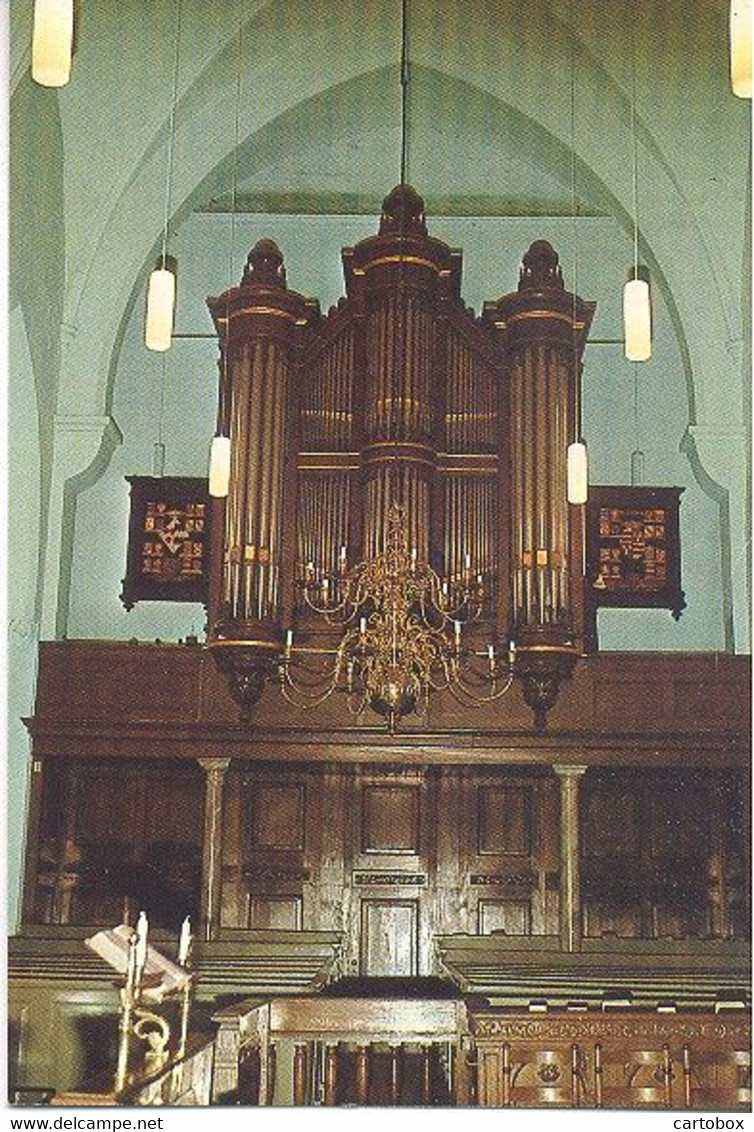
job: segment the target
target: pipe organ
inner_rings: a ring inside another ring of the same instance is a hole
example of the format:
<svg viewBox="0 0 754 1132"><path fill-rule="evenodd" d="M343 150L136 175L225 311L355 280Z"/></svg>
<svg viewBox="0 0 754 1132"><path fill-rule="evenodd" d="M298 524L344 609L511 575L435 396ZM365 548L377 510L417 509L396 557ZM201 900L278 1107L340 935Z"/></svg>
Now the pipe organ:
<svg viewBox="0 0 754 1132"><path fill-rule="evenodd" d="M297 640L332 642L332 629L318 622L301 598L306 580L316 579L325 593L349 564L385 553L389 510L399 505L413 561L428 564L442 581L443 594L467 592L471 578L481 601L467 635L475 649L515 640L524 693L539 726L584 645L582 601L583 512L566 498L566 449L579 431L581 357L595 306L566 291L555 251L544 241L535 242L524 257L518 291L488 303L478 318L461 299L461 253L428 234L422 198L409 186L400 185L385 199L378 233L343 251L346 296L324 316L317 303L288 289L282 255L273 241L261 240L250 254L241 284L208 302L221 345L219 431L230 437L232 454L229 497L216 503L215 530L222 529L221 550L214 555L209 644L243 707L251 707L279 664L286 632L295 632Z"/></svg>

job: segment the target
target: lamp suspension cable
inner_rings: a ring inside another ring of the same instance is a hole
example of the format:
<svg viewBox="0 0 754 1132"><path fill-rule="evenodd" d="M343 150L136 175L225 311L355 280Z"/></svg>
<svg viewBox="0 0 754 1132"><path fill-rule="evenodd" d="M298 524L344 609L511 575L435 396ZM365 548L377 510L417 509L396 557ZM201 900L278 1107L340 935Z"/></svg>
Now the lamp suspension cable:
<svg viewBox="0 0 754 1132"><path fill-rule="evenodd" d="M637 362L649 360L651 356L651 308L649 283L640 277L639 268L639 204L638 181L638 145L636 111L636 42L635 19L631 19L631 116L632 172L633 248L633 265L632 276L625 285L623 298L625 355L629 361Z"/></svg>
<svg viewBox="0 0 754 1132"><path fill-rule="evenodd" d="M408 254L414 234L401 223L408 218L400 211L394 232L397 248L396 296L389 295L392 344L381 357L390 369L389 380L381 381L379 396L390 397L380 441L390 452L377 474L384 477L380 490L377 524L381 524L368 555L348 568L346 546L341 547L340 564L332 574L320 577L310 561L301 595L307 607L341 632L339 644L332 649L293 645L293 630L288 627L278 671L282 696L299 708L315 708L337 691L345 691L348 710L358 717L368 706L385 719L392 733L401 717L414 711L427 717L430 694L446 691L466 707L489 704L506 694L514 682L516 655L512 642L504 659L491 641L483 648L462 642L462 627L482 620L485 596L482 576L473 577L470 554L464 554L465 568L460 577L441 578L429 563L429 550L423 545L427 516L416 504L418 493L401 465L401 447L415 438L410 418L405 415L416 356L408 354L407 341L413 331L407 283ZM401 136L399 209L415 198L408 191L409 63L408 0L401 0Z"/></svg>
<svg viewBox="0 0 754 1132"><path fill-rule="evenodd" d="M644 483L645 465L645 457L640 445L639 409L639 368L638 363L633 363L633 405L635 446L630 458L630 481L632 486L639 486Z"/></svg>
<svg viewBox="0 0 754 1132"><path fill-rule="evenodd" d="M167 354L163 352L161 358L161 371L160 392L157 437L153 447L152 472L153 477L160 478L164 477L166 451L164 440L164 415L167 361Z"/></svg>
<svg viewBox="0 0 754 1132"><path fill-rule="evenodd" d="M69 83L72 61L74 22L74 0L35 0L33 21L31 75L35 82L43 87L58 88Z"/></svg>
<svg viewBox="0 0 754 1132"><path fill-rule="evenodd" d="M162 248L157 267L151 273L148 287L145 332L145 345L153 351L166 351L171 347L175 307L176 287L175 265L168 262L167 248L169 219L173 184L179 68L181 29L181 0L175 0L175 26L172 95L169 120L167 164L163 214Z"/></svg>
<svg viewBox="0 0 754 1132"><path fill-rule="evenodd" d="M579 260L578 237L579 203L577 189L576 124L576 84L574 6L572 1L570 7L570 29L571 43L570 66L570 137L571 159L572 234L574 273L572 297L572 339L574 387L578 387L579 360L577 318L577 300L579 281ZM573 437L567 448L567 499L570 504L579 505L586 503L588 491L588 458L586 446L581 436L581 415L580 398L575 394Z"/></svg>
<svg viewBox="0 0 754 1132"><path fill-rule="evenodd" d="M408 0L401 0L401 49L400 72L401 98L401 140L400 163L400 183L405 184L407 180L408 158L408 109L409 73L408 38Z"/></svg>
<svg viewBox="0 0 754 1132"><path fill-rule="evenodd" d="M400 412L402 407L400 372L402 361L404 369L407 361L405 346L406 303L405 288L405 263L401 239L399 235L398 264L398 275L395 332L393 336L391 354L390 394L389 431L388 435L392 434L392 454L387 470L385 485L387 508L383 515L386 519L390 507L400 505L400 478L398 472L398 450L400 426ZM399 185L407 184L408 168L408 103L410 82L408 48L408 0L401 0L401 33L399 74L400 96L400 134Z"/></svg>
<svg viewBox="0 0 754 1132"><path fill-rule="evenodd" d="M242 72L244 49L244 0L239 0L237 39L238 44L235 101L233 149L231 169L231 206L228 257L228 284L226 289L225 340L222 351L221 401L219 406L216 433L211 443L209 470L209 495L218 498L227 497L230 483L231 459L231 444L229 432L229 422L225 421L226 399L228 384L228 370L230 350L230 299L233 280L235 253L237 197L238 154L240 139L240 110L242 90Z"/></svg>

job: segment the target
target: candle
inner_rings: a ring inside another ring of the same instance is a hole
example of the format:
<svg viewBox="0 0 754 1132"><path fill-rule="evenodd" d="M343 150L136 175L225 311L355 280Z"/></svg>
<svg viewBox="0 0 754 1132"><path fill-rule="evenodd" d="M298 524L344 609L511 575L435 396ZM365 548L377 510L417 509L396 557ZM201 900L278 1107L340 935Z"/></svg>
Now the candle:
<svg viewBox="0 0 754 1132"><path fill-rule="evenodd" d="M471 564L471 555L467 553L465 556L465 569L467 573L470 572Z"/></svg>
<svg viewBox="0 0 754 1132"><path fill-rule="evenodd" d="M454 629L455 643L457 647L460 646L461 636L461 625L460 621L456 620L454 622Z"/></svg>
<svg viewBox="0 0 754 1132"><path fill-rule="evenodd" d="M306 565L306 575L308 580L313 579L314 575L314 567L313 562L309 561Z"/></svg>
<svg viewBox="0 0 754 1132"><path fill-rule="evenodd" d="M139 914L136 927L136 936L135 957L136 967L139 977L143 971L146 964L148 944L148 934L149 926L147 917L143 909Z"/></svg>
<svg viewBox="0 0 754 1132"><path fill-rule="evenodd" d="M510 639L509 646L508 655L509 665L512 666L514 665L516 657L516 646L514 641Z"/></svg>
<svg viewBox="0 0 754 1132"><path fill-rule="evenodd" d="M133 991L136 981L136 947L137 937L133 933L128 942L128 954L126 972L126 987L129 992Z"/></svg>
<svg viewBox="0 0 754 1132"><path fill-rule="evenodd" d="M293 630L289 628L286 633L285 650L285 656L290 657L293 641Z"/></svg>
<svg viewBox="0 0 754 1132"><path fill-rule="evenodd" d="M178 956L178 964L184 967L187 962L191 945L192 939L190 923L190 917L187 915L182 924L179 941Z"/></svg>
<svg viewBox="0 0 754 1132"><path fill-rule="evenodd" d="M362 617L360 620L360 626L359 631L362 638L365 636L367 624L366 618Z"/></svg>
<svg viewBox="0 0 754 1132"><path fill-rule="evenodd" d="M326 598L328 594L329 588L329 581L328 577L324 577L322 583L322 588L323 594Z"/></svg>
<svg viewBox="0 0 754 1132"><path fill-rule="evenodd" d="M417 549L412 547L411 554L411 567L412 571L416 571L417 557Z"/></svg>

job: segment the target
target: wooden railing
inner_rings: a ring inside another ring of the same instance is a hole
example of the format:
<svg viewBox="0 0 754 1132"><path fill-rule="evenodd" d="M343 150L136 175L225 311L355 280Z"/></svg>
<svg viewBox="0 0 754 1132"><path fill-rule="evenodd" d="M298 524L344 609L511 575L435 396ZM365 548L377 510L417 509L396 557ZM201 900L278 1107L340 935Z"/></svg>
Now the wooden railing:
<svg viewBox="0 0 754 1132"><path fill-rule="evenodd" d="M218 1026L213 1094L213 1103L264 1105L444 1105L468 1103L471 1096L464 1039L467 1029L465 1005L459 1000L373 999L313 997L280 999L265 1003L250 1001L222 1011L212 1017Z"/></svg>
<svg viewBox="0 0 754 1132"><path fill-rule="evenodd" d="M476 1059L477 1103L484 1107L544 1107L729 1109L751 1108L751 1028L748 1014L733 1012L718 1014L662 1014L633 1011L597 1014L588 1012L529 1015L488 1010L469 1015Z"/></svg>

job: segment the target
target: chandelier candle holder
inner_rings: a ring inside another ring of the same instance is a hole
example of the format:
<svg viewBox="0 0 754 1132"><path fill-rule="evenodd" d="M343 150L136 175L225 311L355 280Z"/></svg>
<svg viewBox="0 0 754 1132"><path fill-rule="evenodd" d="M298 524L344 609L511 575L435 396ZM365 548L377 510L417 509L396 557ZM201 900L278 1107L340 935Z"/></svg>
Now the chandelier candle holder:
<svg viewBox="0 0 754 1132"><path fill-rule="evenodd" d="M463 626L480 619L485 597L482 576L472 577L470 558L466 558L464 577L448 584L409 545L405 509L392 503L387 519L384 551L348 569L346 548L342 546L336 575L318 575L312 562L308 564L302 592L307 607L343 632L335 650L294 647L292 630L288 630L279 672L281 692L296 707L315 707L339 690L346 692L349 709L356 716L369 707L386 719L391 732L403 715L416 711L428 714L430 692L447 691L466 706L492 702L508 692L514 677L515 646L511 646L503 665L492 642L482 651L464 648L462 638ZM311 661L325 658L325 667L317 671Z"/></svg>

